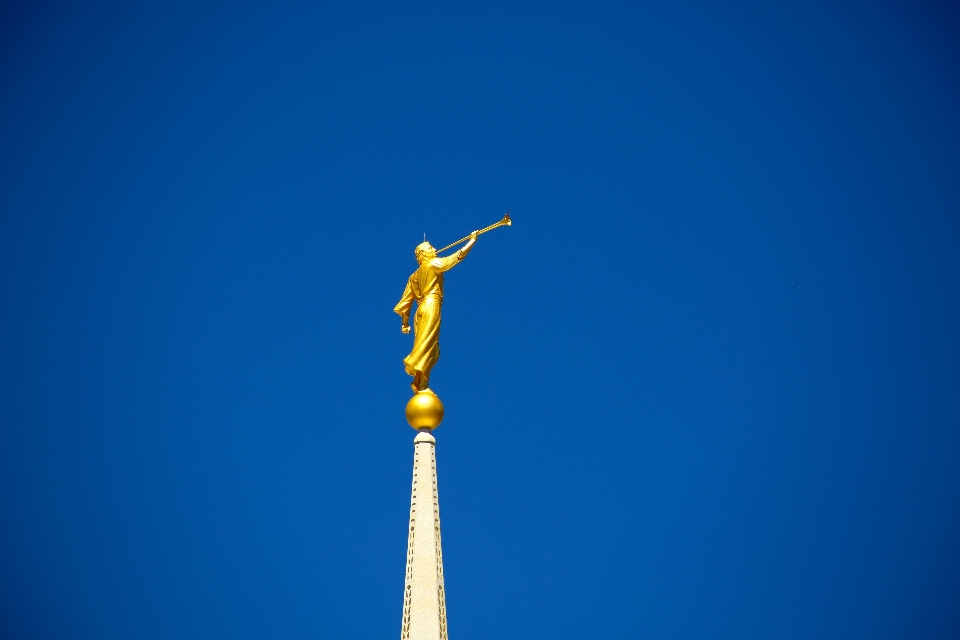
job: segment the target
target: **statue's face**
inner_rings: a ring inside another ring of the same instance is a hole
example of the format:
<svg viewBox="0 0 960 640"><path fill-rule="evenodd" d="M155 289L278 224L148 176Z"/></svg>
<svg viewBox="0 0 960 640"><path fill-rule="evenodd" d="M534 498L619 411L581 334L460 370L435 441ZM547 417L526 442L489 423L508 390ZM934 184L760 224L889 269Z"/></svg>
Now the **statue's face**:
<svg viewBox="0 0 960 640"><path fill-rule="evenodd" d="M433 259L436 255L436 251L429 242L419 244L415 251L415 255L418 263L422 264L426 260Z"/></svg>

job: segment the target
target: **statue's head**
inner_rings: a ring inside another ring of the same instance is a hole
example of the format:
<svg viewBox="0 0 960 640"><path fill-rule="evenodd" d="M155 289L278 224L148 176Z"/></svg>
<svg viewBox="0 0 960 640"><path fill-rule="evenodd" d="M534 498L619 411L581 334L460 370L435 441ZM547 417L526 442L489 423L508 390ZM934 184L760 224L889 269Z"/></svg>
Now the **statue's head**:
<svg viewBox="0 0 960 640"><path fill-rule="evenodd" d="M436 249L428 242L424 242L416 247L415 254L417 261L422 264L426 260L433 259L436 255Z"/></svg>

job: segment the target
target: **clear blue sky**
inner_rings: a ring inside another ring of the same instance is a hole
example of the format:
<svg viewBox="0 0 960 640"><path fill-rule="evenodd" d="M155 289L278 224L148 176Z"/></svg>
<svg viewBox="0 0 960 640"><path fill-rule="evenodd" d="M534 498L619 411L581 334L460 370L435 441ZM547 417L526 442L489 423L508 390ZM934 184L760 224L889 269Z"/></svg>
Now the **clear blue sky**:
<svg viewBox="0 0 960 640"><path fill-rule="evenodd" d="M0 7L0 636L12 639L390 638L399 636L413 435L402 417L410 383L400 363L411 344L393 313L423 235L441 245L513 212L516 225L483 236L468 259L447 277L441 359L431 383L446 403L447 419L437 432L449 624L454 640L553 638L740 639L949 638L960 634L960 14L955 6L919 2L589 3L386 4L20 1Z"/></svg>

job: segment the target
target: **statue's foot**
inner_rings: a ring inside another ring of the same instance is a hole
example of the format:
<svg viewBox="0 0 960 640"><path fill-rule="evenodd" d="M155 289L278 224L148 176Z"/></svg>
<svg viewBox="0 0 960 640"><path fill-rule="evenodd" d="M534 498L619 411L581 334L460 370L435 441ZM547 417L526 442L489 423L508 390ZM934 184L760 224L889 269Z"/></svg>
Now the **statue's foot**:
<svg viewBox="0 0 960 640"><path fill-rule="evenodd" d="M417 371L414 376L411 386L414 394L418 393L418 392L427 387L427 381L425 377L421 371Z"/></svg>

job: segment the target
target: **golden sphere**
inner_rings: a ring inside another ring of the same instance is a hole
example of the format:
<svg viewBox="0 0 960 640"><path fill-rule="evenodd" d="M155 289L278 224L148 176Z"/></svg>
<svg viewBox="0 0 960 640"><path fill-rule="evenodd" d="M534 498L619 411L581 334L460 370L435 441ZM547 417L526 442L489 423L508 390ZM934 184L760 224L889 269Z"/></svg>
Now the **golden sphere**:
<svg viewBox="0 0 960 640"><path fill-rule="evenodd" d="M444 407L438 396L428 389L417 392L408 402L405 411L406 418L411 427L418 430L425 428L431 430L436 428L441 422L444 416Z"/></svg>

